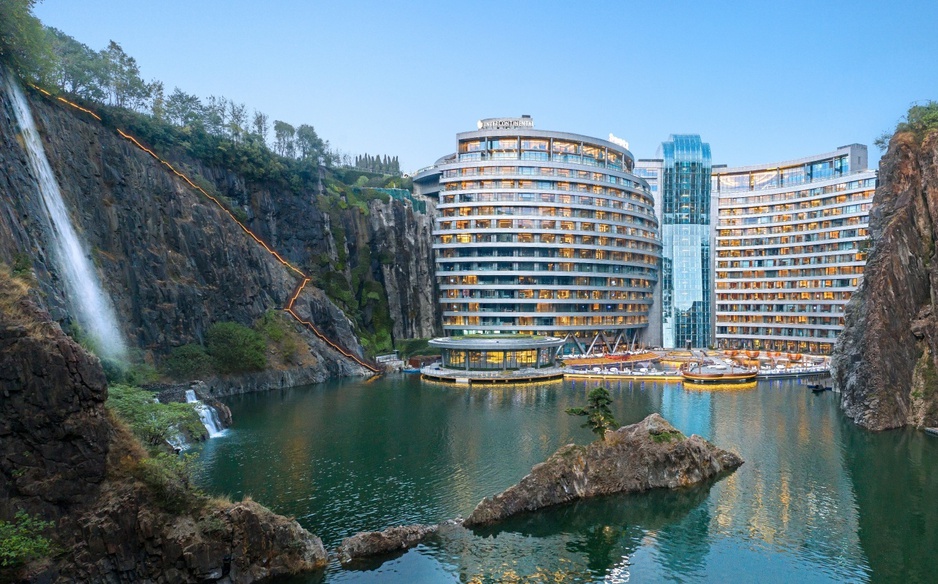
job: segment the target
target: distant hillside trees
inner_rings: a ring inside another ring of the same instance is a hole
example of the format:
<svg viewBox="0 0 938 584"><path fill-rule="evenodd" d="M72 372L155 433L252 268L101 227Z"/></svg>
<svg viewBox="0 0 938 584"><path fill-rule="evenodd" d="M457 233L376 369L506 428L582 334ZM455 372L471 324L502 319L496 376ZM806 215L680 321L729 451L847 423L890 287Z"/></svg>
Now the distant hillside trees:
<svg viewBox="0 0 938 584"><path fill-rule="evenodd" d="M399 175L401 174L398 158L397 156L390 157L387 155L382 156L380 155L372 156L366 153L355 157L354 168L376 173Z"/></svg>
<svg viewBox="0 0 938 584"><path fill-rule="evenodd" d="M102 50L96 51L57 29L44 26L30 13L37 0L0 0L0 63L4 63L20 77L70 95L83 101L120 108L148 116L157 122L181 128L188 137L200 132L248 149L241 157L244 166L250 166L249 158L256 158L256 148L266 149L269 154L299 162L302 170L314 166L352 166L351 157L333 150L328 142L320 137L312 125L302 124L296 127L283 120L271 121L267 114L254 109L250 115L245 104L220 96L201 98L176 87L170 93L159 80L144 81L138 63L113 40ZM400 175L397 157L365 155L355 158L355 167L372 172ZM276 175L277 169L268 160L258 171ZM164 135L154 128L149 128L151 134ZM146 124L138 124L138 131L146 130Z"/></svg>

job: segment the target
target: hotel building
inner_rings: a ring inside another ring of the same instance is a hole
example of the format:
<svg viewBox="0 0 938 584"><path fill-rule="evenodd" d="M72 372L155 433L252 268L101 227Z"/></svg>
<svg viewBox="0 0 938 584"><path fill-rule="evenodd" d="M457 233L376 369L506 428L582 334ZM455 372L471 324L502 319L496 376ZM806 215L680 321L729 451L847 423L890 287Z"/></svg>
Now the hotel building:
<svg viewBox="0 0 938 584"><path fill-rule="evenodd" d="M829 354L844 323L844 307L861 280L869 243L868 216L876 184L876 172L867 168L867 148L855 143L828 153L787 162L733 168L719 167L712 168L712 190L718 197L719 214L716 230L716 342L722 348Z"/></svg>
<svg viewBox="0 0 938 584"><path fill-rule="evenodd" d="M711 154L709 144L702 142L699 135L673 135L659 148L659 158L639 160L636 173L647 181L654 196L662 240L661 277L655 292L653 326L647 339L650 344L667 348L706 347L713 345L713 251L714 246L711 211L713 207L711 189Z"/></svg>
<svg viewBox="0 0 938 584"><path fill-rule="evenodd" d="M414 178L416 192L439 197L433 235L444 330L448 336L503 333L548 335L565 339L564 351L583 353L593 350L613 350L633 341L637 332L647 327L661 248L652 197L646 182L633 174L634 157L622 144L570 133L536 130L530 117L481 120L478 130L457 134L457 153L441 158L433 167L418 172Z"/></svg>

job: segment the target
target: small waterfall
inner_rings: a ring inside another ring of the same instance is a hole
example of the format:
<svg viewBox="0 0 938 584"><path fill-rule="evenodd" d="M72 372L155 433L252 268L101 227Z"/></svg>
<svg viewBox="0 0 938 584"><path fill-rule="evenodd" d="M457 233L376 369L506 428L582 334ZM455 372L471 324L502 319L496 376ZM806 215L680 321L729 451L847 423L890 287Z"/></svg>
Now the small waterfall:
<svg viewBox="0 0 938 584"><path fill-rule="evenodd" d="M181 452L187 450L190 446L183 436L177 433L170 436L166 438L166 442L173 448L176 453Z"/></svg>
<svg viewBox="0 0 938 584"><path fill-rule="evenodd" d="M119 361L125 361L126 350L110 300L101 286L94 268L83 248L69 216L58 184L44 151L43 145L24 95L13 76L0 69L0 81L5 87L18 121L30 168L37 180L45 214L43 218L54 242L54 252L52 256L66 285L66 296L80 325L90 337L99 356Z"/></svg>
<svg viewBox="0 0 938 584"><path fill-rule="evenodd" d="M194 407L199 415L203 424L208 432L210 438L222 436L225 432L217 413L214 408L201 402L197 397L194 390L187 390L185 395L187 403L191 403Z"/></svg>

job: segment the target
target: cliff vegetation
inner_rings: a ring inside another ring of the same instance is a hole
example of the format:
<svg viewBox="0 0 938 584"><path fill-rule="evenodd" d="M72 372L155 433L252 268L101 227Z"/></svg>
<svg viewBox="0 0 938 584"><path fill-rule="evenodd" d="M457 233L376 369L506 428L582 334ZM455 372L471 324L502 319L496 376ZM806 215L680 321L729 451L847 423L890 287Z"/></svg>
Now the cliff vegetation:
<svg viewBox="0 0 938 584"><path fill-rule="evenodd" d="M30 13L32 0L3 0L0 24L0 61L54 97L31 91L30 100L41 131L49 140L49 156L67 198L89 206L76 217L106 280L124 284L110 289L120 313L134 315L125 333L142 352L141 359L173 378L192 370L222 372L224 368L202 356L209 327L231 321L254 329L267 312L285 307L294 286L250 256L247 262L229 262L240 250L231 240L239 231L208 226L230 221L183 194L175 176L154 177L152 163L113 139L118 129L134 137L139 145L168 161L254 233L312 278L312 284L325 293L300 297L299 309L331 339L353 351L371 355L391 349L398 340L432 337L439 327L429 237L432 221L424 212L427 203L413 199L395 156L360 155L354 158L336 151L308 124L292 125L222 96L198 97L178 88L168 92L159 80L145 81L135 60L115 42L95 51L58 30L43 27ZM61 291L55 289L55 275L37 249L43 246L35 227L21 221L0 229L0 258L12 263L25 257L47 295L55 318L63 323ZM321 361L322 350L291 350L290 344L317 345L311 336L295 330L284 347L268 341L267 367L313 367ZM221 281L235 282L216 262L228 261L231 275L255 271L254 284L232 294ZM195 304L175 317L151 314L170 304ZM30 213L28 199L10 212L10 218ZM15 177L13 190L29 188L29 177ZM63 104L67 102L94 113L98 120ZM143 243L148 253L127 249ZM190 210L179 209L179 203L196 206Z"/></svg>

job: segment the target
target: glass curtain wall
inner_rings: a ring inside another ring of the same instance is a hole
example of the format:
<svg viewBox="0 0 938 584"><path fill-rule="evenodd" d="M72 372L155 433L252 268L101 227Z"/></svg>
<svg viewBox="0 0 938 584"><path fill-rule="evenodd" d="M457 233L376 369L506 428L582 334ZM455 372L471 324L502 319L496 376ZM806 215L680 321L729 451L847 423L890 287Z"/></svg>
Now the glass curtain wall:
<svg viewBox="0 0 938 584"><path fill-rule="evenodd" d="M713 280L710 243L711 231L711 153L709 144L703 143L698 135L672 135L668 141L662 144L663 168L661 191L663 212L662 231L662 313L663 343L665 348L704 347L711 345L712 329L711 299Z"/></svg>

